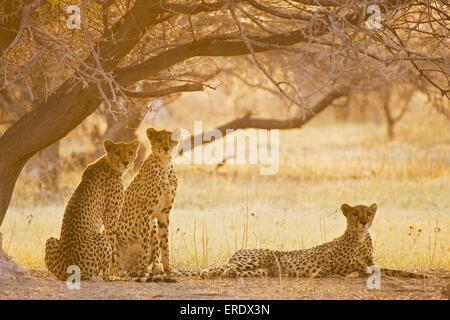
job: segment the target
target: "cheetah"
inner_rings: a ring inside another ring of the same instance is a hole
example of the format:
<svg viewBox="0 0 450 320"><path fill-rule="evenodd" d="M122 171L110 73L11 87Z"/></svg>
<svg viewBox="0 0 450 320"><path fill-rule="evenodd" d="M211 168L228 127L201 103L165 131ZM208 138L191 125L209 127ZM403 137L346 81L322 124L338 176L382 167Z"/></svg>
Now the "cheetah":
<svg viewBox="0 0 450 320"><path fill-rule="evenodd" d="M135 141L130 143L115 143L110 140L104 140L105 154L87 167L83 173L81 182L72 195L65 210L59 239L52 237L47 240L45 246L45 263L50 272L60 280L66 280L68 276L67 271L68 267L73 265L80 267L81 279L87 280L102 273L106 275L111 263L116 221L122 205L124 189L122 182L122 176L135 159L139 143Z"/></svg>
<svg viewBox="0 0 450 320"><path fill-rule="evenodd" d="M168 232L169 216L174 200L177 187L177 178L171 161L172 153L179 141L172 139L173 133L165 130L159 131L149 127L146 132L151 144L152 151L142 165L139 172L135 177L125 192L124 204L117 224L115 255L115 271L125 272L130 277L141 277L147 275L151 263L153 274L170 274Z"/></svg>
<svg viewBox="0 0 450 320"><path fill-rule="evenodd" d="M204 278L225 277L285 276L298 277L313 277L347 276L356 272L360 277L368 274L367 268L374 265L373 260L373 250L371 237L368 231L372 223L377 210L376 203L369 206L361 205L351 206L343 203L341 210L347 221L347 226L343 235L329 242L307 249L288 251L280 251L264 249L258 249L240 250L233 255L225 265L214 267L198 272L181 272L180 274L186 276L200 275ZM423 278L423 275L399 270L381 269L381 275Z"/></svg>

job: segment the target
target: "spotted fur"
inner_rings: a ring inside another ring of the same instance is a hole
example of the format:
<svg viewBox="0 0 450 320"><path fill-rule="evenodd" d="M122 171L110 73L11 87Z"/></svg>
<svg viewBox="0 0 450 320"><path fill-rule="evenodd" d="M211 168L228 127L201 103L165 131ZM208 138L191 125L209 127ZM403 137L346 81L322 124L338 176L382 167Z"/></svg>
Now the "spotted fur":
<svg viewBox="0 0 450 320"><path fill-rule="evenodd" d="M142 165L139 172L135 177L125 192L124 205L117 226L116 260L117 262L116 269L126 272L131 277L146 277L151 264L153 273L170 273L171 269L170 265L168 233L169 221L169 216L174 200L177 187L177 179L171 161L171 155L177 143L173 138L173 133L165 130L160 131L150 128L146 131L152 147L152 152Z"/></svg>
<svg viewBox="0 0 450 320"><path fill-rule="evenodd" d="M79 267L81 272L81 279L88 279L101 273L105 274L111 263L115 229L117 217L120 212L123 200L123 191L122 176L135 159L138 147L138 142L126 143L115 143L107 139L104 143L106 154L87 167L83 173L81 182L74 192L65 210L59 239L52 237L46 241L45 250L45 262L49 271L61 280L66 280L68 276L67 270L69 266L75 265ZM103 225L104 231L100 232Z"/></svg>
<svg viewBox="0 0 450 320"><path fill-rule="evenodd" d="M340 208L347 220L347 227L343 235L329 242L307 249L288 251L281 251L262 249L240 250L233 255L225 265L214 267L198 272L182 272L178 274L188 276L199 275L205 278L224 277L288 276L295 277L314 277L347 276L354 273L361 275L367 275L367 267L373 265L373 250L371 237L368 230L372 224L377 208L376 204L369 206L359 205L352 207L344 203ZM420 279L423 275L399 270L381 269L381 273L390 276L416 277Z"/></svg>

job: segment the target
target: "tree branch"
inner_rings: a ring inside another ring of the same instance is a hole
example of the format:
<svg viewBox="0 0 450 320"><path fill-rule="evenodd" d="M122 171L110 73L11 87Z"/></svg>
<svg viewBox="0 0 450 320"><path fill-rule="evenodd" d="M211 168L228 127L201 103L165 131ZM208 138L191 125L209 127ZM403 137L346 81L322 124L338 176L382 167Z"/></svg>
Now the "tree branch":
<svg viewBox="0 0 450 320"><path fill-rule="evenodd" d="M246 129L250 128L265 129L271 130L272 129L295 129L300 128L307 123L330 105L331 105L334 100L347 94L345 91L333 90L324 97L310 109L308 113L303 117L299 117L294 119L283 120L252 118L250 111L242 117L229 122L214 129L214 131L219 130L224 138L227 134L227 129ZM201 144L207 144L213 141L203 141L203 132L199 135L190 137L181 142L184 147L179 150L179 155L182 155L183 153L192 149ZM199 144L195 142L201 141L202 142Z"/></svg>
<svg viewBox="0 0 450 320"><path fill-rule="evenodd" d="M206 56L236 56L249 54L250 52L242 39L236 37L236 33L219 36L211 36L202 38L195 42L183 44L168 50L154 57L148 59L141 63L126 67L116 69L117 81L125 86L144 79L161 71L177 63L193 57ZM272 35L265 37L260 37L253 35L247 35L249 39L257 41L252 47L254 52L257 53L275 50L272 46L288 46L307 41L312 36L319 36L326 33L326 27L322 24L314 29L313 34L309 33L307 29L299 29L289 32Z"/></svg>
<svg viewBox="0 0 450 320"><path fill-rule="evenodd" d="M134 98L151 98L160 97L176 93L185 92L204 91L205 86L200 83L195 83L191 84L186 84L167 88L149 91L136 91L125 89L120 90L127 96Z"/></svg>
<svg viewBox="0 0 450 320"><path fill-rule="evenodd" d="M5 17L0 18L0 56L6 56L9 51L18 43L26 26L28 25L31 12L39 6L42 0L27 0L22 3L22 1L14 0L7 0L5 3L5 11L4 13ZM13 10L17 10L14 13Z"/></svg>
<svg viewBox="0 0 450 320"><path fill-rule="evenodd" d="M186 14L191 15L200 13L205 12L212 12L216 11L220 9L225 5L225 1L219 1L212 3L204 3L202 0L202 3L187 4L173 3L169 3L162 1L160 3L162 9L168 12Z"/></svg>
<svg viewBox="0 0 450 320"><path fill-rule="evenodd" d="M267 13L273 16L274 16L285 19L294 19L298 20L309 21L312 17L311 15L301 14L303 13L292 12L282 11L276 10L268 6L266 6L254 0L247 0L248 3L255 8L259 10Z"/></svg>

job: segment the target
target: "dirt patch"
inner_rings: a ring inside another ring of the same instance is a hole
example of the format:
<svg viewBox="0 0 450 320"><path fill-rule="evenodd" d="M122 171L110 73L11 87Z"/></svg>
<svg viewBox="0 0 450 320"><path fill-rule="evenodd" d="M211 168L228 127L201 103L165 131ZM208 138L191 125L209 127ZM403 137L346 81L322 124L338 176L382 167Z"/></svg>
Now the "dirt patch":
<svg viewBox="0 0 450 320"><path fill-rule="evenodd" d="M165 299L192 299L196 300L209 299L447 299L450 282L450 276L448 272L435 274L428 279L397 279L382 277L381 290L367 290L366 279L356 278L301 279L277 279L273 278L257 279L223 279L205 280L190 278L177 278L178 283L146 283L124 282L105 282L101 280L82 281L80 290L68 290L64 282L55 280L47 271L31 271L30 276L19 280L0 281L0 299L148 299L152 300Z"/></svg>

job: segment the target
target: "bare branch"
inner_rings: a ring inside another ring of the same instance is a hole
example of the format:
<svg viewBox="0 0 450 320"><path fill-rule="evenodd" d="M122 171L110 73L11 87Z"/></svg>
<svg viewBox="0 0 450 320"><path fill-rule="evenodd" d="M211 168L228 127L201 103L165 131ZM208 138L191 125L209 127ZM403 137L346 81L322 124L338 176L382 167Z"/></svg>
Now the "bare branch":
<svg viewBox="0 0 450 320"><path fill-rule="evenodd" d="M296 19L306 21L310 21L312 17L311 15L308 15L296 12L292 12L280 11L268 6L266 6L256 1L252 0L247 0L248 3L255 8L277 17L285 19Z"/></svg>
<svg viewBox="0 0 450 320"><path fill-rule="evenodd" d="M220 36L208 36L191 43L182 44L166 51L141 63L121 68L116 69L117 81L123 85L127 85L144 79L149 76L154 75L167 68L177 63L193 57L206 56L236 56L249 54L249 51L244 42L233 33ZM308 37L306 34L307 30L303 29L297 29L297 30L265 37L261 37L254 35L248 35L248 38L256 40L263 45L253 45L253 49L254 53L261 52L272 50L265 45L288 46L306 41ZM314 32L318 35L326 33L319 28Z"/></svg>
<svg viewBox="0 0 450 320"><path fill-rule="evenodd" d="M198 83L191 84L187 84L166 88L157 90L149 91L136 91L125 89L120 89L126 96L134 98L140 98L140 99L160 97L176 93L185 92L204 91L205 85Z"/></svg>
<svg viewBox="0 0 450 320"><path fill-rule="evenodd" d="M334 100L347 94L343 91L333 90L325 96L317 103L313 106L305 117L298 117L294 119L282 120L268 119L252 118L250 111L242 117L215 128L214 131L219 130L222 134L224 138L227 133L227 129L242 129L255 128L272 130L270 129L291 129L300 128L307 123L330 105L331 105ZM188 138L182 144L184 148L180 149L179 155L194 148L198 145L198 141L202 141L201 144L206 144L213 141L203 141L202 136L192 136ZM187 148L188 145L192 148Z"/></svg>
<svg viewBox="0 0 450 320"><path fill-rule="evenodd" d="M202 3L183 4L175 3L168 3L162 0L160 3L162 9L168 12L174 13L178 13L191 15L200 13L205 12L213 12L218 10L225 6L225 1L219 1L211 3L206 3L202 1Z"/></svg>
<svg viewBox="0 0 450 320"><path fill-rule="evenodd" d="M29 24L29 19L31 12L39 6L42 0L37 0L31 1L29 0L25 2L21 11L23 17L19 18L18 12L20 12L19 1L9 1L11 6L10 10L15 9L17 10L16 14L11 12L12 18L6 17L6 25L0 25L0 52L2 56L7 56L8 52L17 45L17 44L21 39L24 30ZM17 27L17 31L15 30Z"/></svg>

